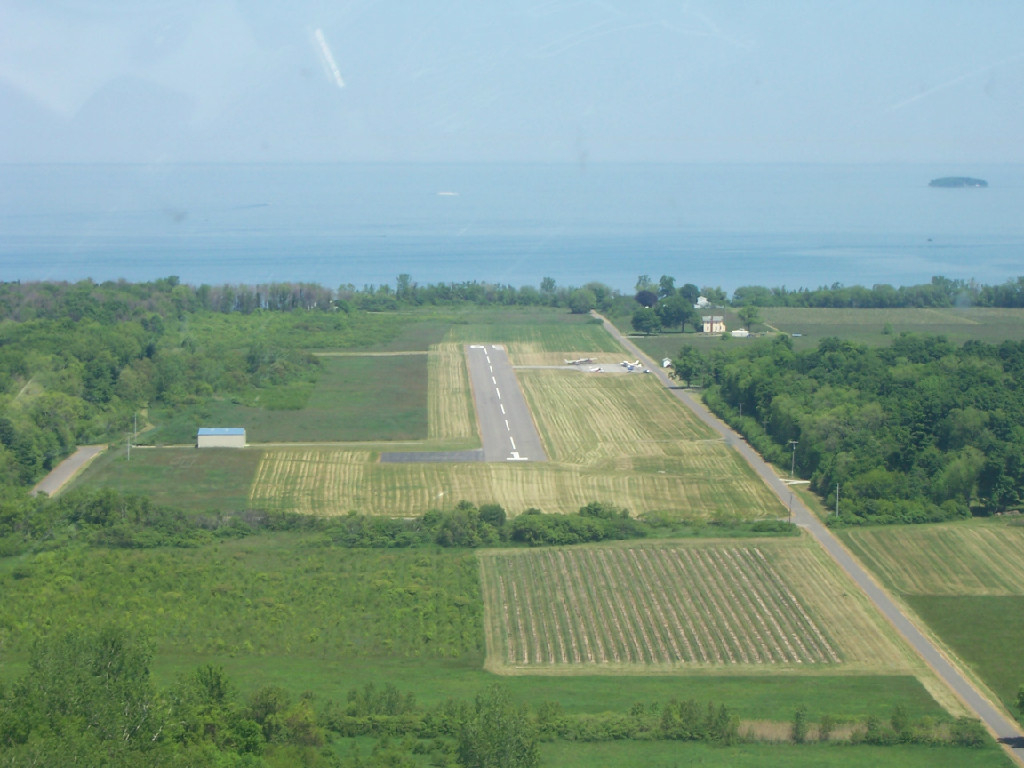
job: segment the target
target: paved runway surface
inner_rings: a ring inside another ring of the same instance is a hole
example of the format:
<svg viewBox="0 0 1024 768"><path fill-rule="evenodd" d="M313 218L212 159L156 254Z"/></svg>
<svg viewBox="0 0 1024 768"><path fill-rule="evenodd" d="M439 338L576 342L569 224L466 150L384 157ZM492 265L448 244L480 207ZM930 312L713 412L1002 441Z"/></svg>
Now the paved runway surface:
<svg viewBox="0 0 1024 768"><path fill-rule="evenodd" d="M483 447L485 461L543 461L547 458L528 407L504 348L497 345L470 345L465 348Z"/></svg>
<svg viewBox="0 0 1024 768"><path fill-rule="evenodd" d="M914 623L841 542L803 503L741 436L718 419L688 393L676 387L664 371L650 364L664 384L703 421L711 427L737 450L792 512L794 522L808 531L840 566L863 590L871 600L937 674L985 724L1019 764L1024 765L1024 737L1017 725L996 708ZM610 322L603 318L608 331L643 361L648 360L637 346L623 336Z"/></svg>

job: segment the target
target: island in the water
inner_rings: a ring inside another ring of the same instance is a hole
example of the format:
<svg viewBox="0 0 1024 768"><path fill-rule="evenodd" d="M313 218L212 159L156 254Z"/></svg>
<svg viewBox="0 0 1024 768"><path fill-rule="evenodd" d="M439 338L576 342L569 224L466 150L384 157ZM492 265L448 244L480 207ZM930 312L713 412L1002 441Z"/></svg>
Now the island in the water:
<svg viewBox="0 0 1024 768"><path fill-rule="evenodd" d="M931 180L929 186L934 187L957 188L963 188L967 187L980 188L988 187L988 183L986 180L969 177L944 177Z"/></svg>

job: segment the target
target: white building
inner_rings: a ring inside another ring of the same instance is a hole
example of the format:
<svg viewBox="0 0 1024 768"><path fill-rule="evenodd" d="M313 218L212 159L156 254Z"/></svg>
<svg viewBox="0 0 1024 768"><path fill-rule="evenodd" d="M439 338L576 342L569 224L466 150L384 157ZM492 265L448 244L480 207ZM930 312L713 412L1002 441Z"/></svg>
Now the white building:
<svg viewBox="0 0 1024 768"><path fill-rule="evenodd" d="M704 296L698 296L697 303L693 305L695 309L702 309L710 307L711 305L710 301Z"/></svg>
<svg viewBox="0 0 1024 768"><path fill-rule="evenodd" d="M718 334L724 333L726 329L724 321L724 316L702 316L703 332L705 333Z"/></svg>
<svg viewBox="0 0 1024 768"><path fill-rule="evenodd" d="M744 329L739 329L731 331L731 336L739 338L745 338L750 335L748 330Z"/></svg>
<svg viewBox="0 0 1024 768"><path fill-rule="evenodd" d="M246 447L246 432L244 428L199 428L197 435L197 448L219 447L242 448Z"/></svg>

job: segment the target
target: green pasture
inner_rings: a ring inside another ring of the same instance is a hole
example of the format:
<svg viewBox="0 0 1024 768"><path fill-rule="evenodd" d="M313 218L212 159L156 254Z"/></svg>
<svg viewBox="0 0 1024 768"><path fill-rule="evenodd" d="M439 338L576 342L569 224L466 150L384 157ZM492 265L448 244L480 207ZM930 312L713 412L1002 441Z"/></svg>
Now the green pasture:
<svg viewBox="0 0 1024 768"><path fill-rule="evenodd" d="M761 335L781 332L790 335L796 350L815 348L821 339L834 336L874 346L888 346L894 336L904 332L946 336L953 343L959 345L969 340L977 340L989 343L1024 339L1024 310L1007 308L972 308L954 309L898 308L894 309L760 308L761 321L751 326L752 337L723 339L720 335L709 335L673 330L650 336L631 335L631 339L646 353L657 361L666 356L675 358L682 346L691 346L702 352L750 343ZM732 310L715 309L714 314L724 314L729 331L745 327ZM619 329L627 334L633 334L628 315L612 318Z"/></svg>
<svg viewBox="0 0 1024 768"><path fill-rule="evenodd" d="M799 675L745 676L524 676L498 677L482 669L483 657L469 656L456 659L376 657L347 657L320 659L286 656L161 654L155 657L153 673L158 683L169 683L203 664L220 664L245 696L263 684L277 684L297 694L310 690L319 699L343 700L350 689L372 683L379 688L388 683L415 694L418 703L433 706L449 698L470 699L495 681L508 690L513 700L534 708L543 701L556 702L569 714L595 714L628 711L636 702L647 705L675 698L724 703L742 719L787 722L801 705L811 712L831 715L840 721L851 722L873 715L886 719L896 705L902 706L912 718L950 719L914 676L805 676Z"/></svg>
<svg viewBox="0 0 1024 768"><path fill-rule="evenodd" d="M980 596L962 597L910 596L905 599L930 627L970 666L999 697L1008 711L1016 714L1016 697L1019 686L1024 685L1024 655L1020 652L1024 644L1024 596Z"/></svg>
<svg viewBox="0 0 1024 768"><path fill-rule="evenodd" d="M484 671L483 607L474 552L446 550L356 550L331 548L315 535L279 533L185 549L120 550L72 549L0 560L0 680L20 675L34 638L114 622L150 637L155 645L154 673L160 685L205 663L222 664L243 695L266 683L280 684L297 694L309 689L320 698L344 699L347 690L371 682L413 692L423 704L437 704L449 697L469 698L497 679L521 702L558 701L567 712L588 713L626 711L634 704L686 698L724 702L743 719L787 720L799 705L844 720L886 715L899 703L912 717L948 718L917 679L910 676L847 675L697 676L596 675L496 677Z"/></svg>
<svg viewBox="0 0 1024 768"><path fill-rule="evenodd" d="M149 444L192 444L199 426L245 426L249 443L296 442L320 442L425 439L427 431L427 356L418 354L322 356L316 382L295 384L258 390L255 407L222 399L196 405L163 410L152 415L159 427L141 435L139 441Z"/></svg>
<svg viewBox="0 0 1024 768"><path fill-rule="evenodd" d="M873 345L888 345L890 338L903 332L944 335L957 346L969 340L997 343L1009 339L1015 340L1024 339L1024 310L995 308L932 309L918 308L876 309L840 309L762 308L760 312L764 323L782 332L803 334L793 340L796 348L816 346L821 337L835 336Z"/></svg>
<svg viewBox="0 0 1024 768"><path fill-rule="evenodd" d="M890 526L840 531L843 540L879 577L888 588L903 595L904 600L914 609L936 634L958 654L1001 699L1009 711L1015 712L1017 688L1024 683L1024 659L1019 651L1024 645L1024 590L1019 577L1024 571L1024 528L1010 524L1003 518L921 526Z"/></svg>
<svg viewBox="0 0 1024 768"><path fill-rule="evenodd" d="M755 743L726 747L705 744L664 741L627 741L592 743L556 741L540 744L541 764L553 766L585 766L589 768L677 768L682 765L730 768L876 768L880 766L898 766L905 768L980 768L1013 766L1012 761L995 745L979 749L902 745L888 747L817 744L773 744Z"/></svg>
<svg viewBox="0 0 1024 768"><path fill-rule="evenodd" d="M398 348L420 348L404 346L401 340L406 334L417 335L425 331L411 331L408 326L424 324L430 320L424 313L347 313L338 309L321 312L255 312L248 314L211 312L190 314L180 325L178 332L181 339L190 339L197 345L246 349L255 341L291 349L381 349L393 344Z"/></svg>
<svg viewBox="0 0 1024 768"><path fill-rule="evenodd" d="M482 607L474 554L419 550L385 551L332 549L314 537L277 533L188 549L118 550L78 549L36 554L3 574L0 613L0 647L11 653L27 653L35 637L114 622L152 637L157 654L175 654L185 647L194 654L293 657L321 660L342 657L455 658L483 653Z"/></svg>
<svg viewBox="0 0 1024 768"><path fill-rule="evenodd" d="M157 504L199 511L214 509L224 512L246 509L249 505L249 490L261 458L261 451L254 449L205 449L201 452L193 447L133 447L129 461L124 445L110 450L93 461L85 472L73 480L73 486L83 485L114 488L120 492L145 495Z"/></svg>
<svg viewBox="0 0 1024 768"><path fill-rule="evenodd" d="M538 352L606 352L619 354L622 350L618 343L604 330L602 325L588 316L567 314L563 311L556 313L549 310L528 314L513 312L488 313L451 326L449 340L464 343L486 343L514 345L519 349Z"/></svg>

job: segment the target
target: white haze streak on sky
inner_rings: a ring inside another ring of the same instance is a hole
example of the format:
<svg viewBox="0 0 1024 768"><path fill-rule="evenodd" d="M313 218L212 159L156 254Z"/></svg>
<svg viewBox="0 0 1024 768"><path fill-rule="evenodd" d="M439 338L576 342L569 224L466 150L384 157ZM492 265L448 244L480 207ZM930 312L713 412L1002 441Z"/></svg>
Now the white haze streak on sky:
<svg viewBox="0 0 1024 768"><path fill-rule="evenodd" d="M891 105L886 111L887 113L896 111L927 97L984 73L996 69L1005 65L1024 58L1024 54L1019 54L1007 58L995 63L972 70L927 89L913 96Z"/></svg>
<svg viewBox="0 0 1024 768"><path fill-rule="evenodd" d="M314 34L325 68L335 83L340 89L345 87L345 83L325 38L322 29L317 28Z"/></svg>

